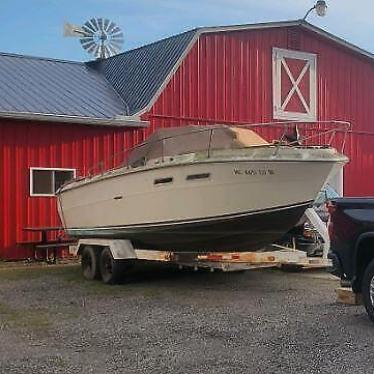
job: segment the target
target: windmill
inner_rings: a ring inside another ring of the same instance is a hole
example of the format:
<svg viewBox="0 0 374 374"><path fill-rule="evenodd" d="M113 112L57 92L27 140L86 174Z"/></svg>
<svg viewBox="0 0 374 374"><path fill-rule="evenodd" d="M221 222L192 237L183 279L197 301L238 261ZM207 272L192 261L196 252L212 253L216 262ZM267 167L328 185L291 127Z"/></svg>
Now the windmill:
<svg viewBox="0 0 374 374"><path fill-rule="evenodd" d="M123 38L124 35L120 28L113 22L105 18L92 18L81 26L73 25L69 23L64 23L64 37L78 37L83 48L97 59L101 59L109 57L119 53L123 44L124 39Z"/></svg>

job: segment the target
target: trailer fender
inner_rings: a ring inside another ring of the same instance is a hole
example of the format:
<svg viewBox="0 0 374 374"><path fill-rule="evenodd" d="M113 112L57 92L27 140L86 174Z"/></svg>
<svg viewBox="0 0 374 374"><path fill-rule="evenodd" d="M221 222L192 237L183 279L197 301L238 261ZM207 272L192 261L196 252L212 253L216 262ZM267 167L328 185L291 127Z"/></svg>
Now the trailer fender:
<svg viewBox="0 0 374 374"><path fill-rule="evenodd" d="M82 251L83 247L89 245L104 248L109 246L113 259L117 260L136 259L137 257L136 253L132 244L130 240L126 240L96 239L80 239L78 245L78 255Z"/></svg>

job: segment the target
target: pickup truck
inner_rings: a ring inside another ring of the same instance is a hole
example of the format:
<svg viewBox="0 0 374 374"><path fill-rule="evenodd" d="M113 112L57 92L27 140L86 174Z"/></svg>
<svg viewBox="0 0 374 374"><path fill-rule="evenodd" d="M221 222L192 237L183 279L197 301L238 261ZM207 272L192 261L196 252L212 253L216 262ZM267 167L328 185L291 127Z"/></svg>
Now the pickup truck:
<svg viewBox="0 0 374 374"><path fill-rule="evenodd" d="M329 256L332 261L332 266L331 273L341 278L342 286L351 286L354 293L362 294L362 298L369 317L374 323L374 198L335 198L330 201L329 206L330 219L328 224L329 234L331 242Z"/></svg>

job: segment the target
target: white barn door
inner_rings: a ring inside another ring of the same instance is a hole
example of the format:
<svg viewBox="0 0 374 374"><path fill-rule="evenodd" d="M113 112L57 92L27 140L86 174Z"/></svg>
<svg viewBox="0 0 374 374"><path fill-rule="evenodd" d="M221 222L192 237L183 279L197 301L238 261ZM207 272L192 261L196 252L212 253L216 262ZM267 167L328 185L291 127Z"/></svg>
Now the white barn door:
<svg viewBox="0 0 374 374"><path fill-rule="evenodd" d="M273 118L278 119L308 121L316 121L317 117L317 90L316 71L317 67L316 54L283 49L277 48L273 48Z"/></svg>

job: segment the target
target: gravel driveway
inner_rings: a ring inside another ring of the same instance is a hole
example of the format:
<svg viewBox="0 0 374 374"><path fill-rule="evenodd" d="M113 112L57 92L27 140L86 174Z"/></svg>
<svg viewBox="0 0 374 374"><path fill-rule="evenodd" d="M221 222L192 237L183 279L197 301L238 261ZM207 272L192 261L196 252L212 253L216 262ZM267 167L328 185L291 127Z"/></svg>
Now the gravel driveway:
<svg viewBox="0 0 374 374"><path fill-rule="evenodd" d="M0 373L237 373L373 373L374 352L373 345L374 328L368 320L362 307L340 305L335 303L336 298L334 290L339 282L323 272L287 273L276 270L249 271L241 273L178 272L170 269L148 269L119 286L106 286L98 282L89 282L82 280L78 266L57 266L32 269L0 269Z"/></svg>

